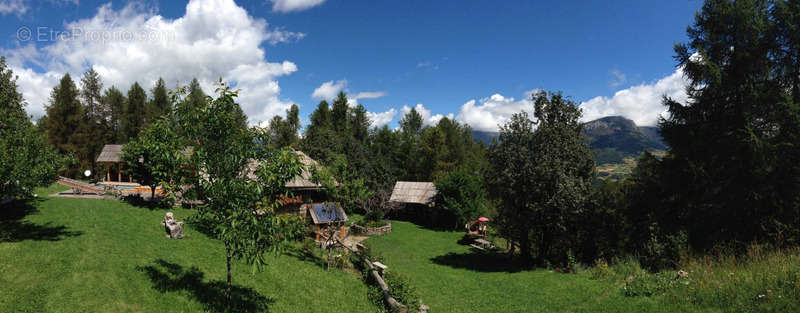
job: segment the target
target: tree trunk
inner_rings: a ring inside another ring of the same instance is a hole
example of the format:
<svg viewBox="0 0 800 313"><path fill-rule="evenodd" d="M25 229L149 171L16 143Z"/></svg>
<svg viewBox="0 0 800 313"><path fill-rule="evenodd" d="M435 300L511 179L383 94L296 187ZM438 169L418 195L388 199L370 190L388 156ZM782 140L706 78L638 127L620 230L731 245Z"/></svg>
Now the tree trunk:
<svg viewBox="0 0 800 313"><path fill-rule="evenodd" d="M227 279L226 298L226 302L228 310L230 313L231 305L231 291L232 287L231 282L231 253L229 245L225 245L226 250L227 264Z"/></svg>
<svg viewBox="0 0 800 313"><path fill-rule="evenodd" d="M155 195L154 197L156 186L154 185L155 186L151 186L151 199L149 200L154 201L155 199Z"/></svg>
<svg viewBox="0 0 800 313"><path fill-rule="evenodd" d="M520 237L520 251L522 260L526 262L530 261L532 256L531 255L531 242L529 237L527 233Z"/></svg>

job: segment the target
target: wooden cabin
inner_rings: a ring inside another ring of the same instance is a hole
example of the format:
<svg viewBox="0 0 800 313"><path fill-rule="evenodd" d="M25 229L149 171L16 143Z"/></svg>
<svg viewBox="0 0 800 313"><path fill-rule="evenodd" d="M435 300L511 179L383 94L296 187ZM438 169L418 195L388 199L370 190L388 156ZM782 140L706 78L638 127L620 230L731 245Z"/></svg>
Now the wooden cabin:
<svg viewBox="0 0 800 313"><path fill-rule="evenodd" d="M447 213L440 208L436 208L436 199L438 195L438 191L433 182L416 182L398 181L395 186L391 195L389 202L398 206L398 210L391 212L392 218L411 221L419 224L433 226L447 218Z"/></svg>

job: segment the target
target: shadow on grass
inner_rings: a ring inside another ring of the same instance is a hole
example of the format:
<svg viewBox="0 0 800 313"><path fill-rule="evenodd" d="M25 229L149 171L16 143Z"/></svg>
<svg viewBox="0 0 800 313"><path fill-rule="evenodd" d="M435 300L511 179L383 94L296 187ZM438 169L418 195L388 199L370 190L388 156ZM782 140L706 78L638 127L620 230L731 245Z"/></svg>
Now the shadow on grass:
<svg viewBox="0 0 800 313"><path fill-rule="evenodd" d="M204 274L196 267L192 267L187 270L177 264L168 262L162 259L157 259L154 265L144 266L138 266L136 269L146 274L151 281L154 289L162 293L178 291L188 291L193 299L205 305L205 310L215 312L226 312L227 308L225 295L227 286L226 281L215 281L203 282ZM266 297L251 288L233 285L231 293L231 312L264 312L269 311L269 305L275 301Z"/></svg>
<svg viewBox="0 0 800 313"><path fill-rule="evenodd" d="M491 252L472 251L465 253L456 253L452 252L429 259L436 264L448 266L455 268L464 269L480 272L501 272L514 273L524 271L534 270L536 267L528 262L522 262L515 258L512 258L506 254L495 253Z"/></svg>
<svg viewBox="0 0 800 313"><path fill-rule="evenodd" d="M136 207L145 208L151 210L157 210L168 209L172 208L172 203L166 199L162 199L158 198L152 199L143 197L137 194L129 195L120 198L125 202Z"/></svg>
<svg viewBox="0 0 800 313"><path fill-rule="evenodd" d="M69 231L68 227L61 225L53 225L49 222L42 224L35 224L24 220L26 216L39 212L31 202L39 200L33 200L27 201L17 200L0 206L0 242L17 242L27 240L52 241L58 241L66 237L73 237L82 235L81 231Z"/></svg>
<svg viewBox="0 0 800 313"><path fill-rule="evenodd" d="M301 261L310 263L324 269L326 269L328 265L324 258L324 257L316 255L312 252L297 246L290 246L286 248L285 253L287 255L295 258Z"/></svg>

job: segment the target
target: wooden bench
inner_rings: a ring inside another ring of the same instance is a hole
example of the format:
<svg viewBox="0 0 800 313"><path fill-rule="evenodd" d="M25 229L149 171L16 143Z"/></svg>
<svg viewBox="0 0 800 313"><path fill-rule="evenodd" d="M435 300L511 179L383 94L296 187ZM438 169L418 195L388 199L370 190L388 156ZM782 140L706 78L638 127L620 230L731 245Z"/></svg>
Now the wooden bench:
<svg viewBox="0 0 800 313"><path fill-rule="evenodd" d="M479 239L481 238L473 240L476 242L476 243L481 245L481 247L486 248L494 248L494 244L491 242L484 239Z"/></svg>
<svg viewBox="0 0 800 313"><path fill-rule="evenodd" d="M484 251L486 250L482 247L476 244L470 244L470 247L474 248L478 250Z"/></svg>

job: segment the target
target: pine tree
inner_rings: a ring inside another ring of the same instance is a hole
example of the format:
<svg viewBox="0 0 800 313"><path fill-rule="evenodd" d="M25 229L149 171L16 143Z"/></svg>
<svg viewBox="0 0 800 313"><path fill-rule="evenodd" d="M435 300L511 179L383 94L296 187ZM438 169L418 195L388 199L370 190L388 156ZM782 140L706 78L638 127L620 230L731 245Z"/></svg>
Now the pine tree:
<svg viewBox="0 0 800 313"><path fill-rule="evenodd" d="M302 143L302 150L315 160L327 163L331 161L334 153L333 148L336 144L332 124L331 112L327 101L322 100L318 105L317 109L310 115L310 123L307 127Z"/></svg>
<svg viewBox="0 0 800 313"><path fill-rule="evenodd" d="M690 81L689 101L682 103L668 98L664 102L671 114L660 123L662 135L670 147L669 153L661 162L663 177L655 181L670 182L663 186L666 197L654 200L644 209L659 210L658 226L669 235L688 230L690 245L699 250L708 249L721 242L730 241L745 242L769 240L778 243L800 239L800 229L796 226L800 221L800 167L800 75L800 37L797 30L800 26L800 5L792 1L717 1L705 1L693 24L687 31L690 41L675 47L679 66Z"/></svg>
<svg viewBox="0 0 800 313"><path fill-rule="evenodd" d="M399 169L398 177L402 180L419 181L423 180L427 177L420 165L421 154L419 145L423 122L422 117L413 107L400 121L400 131L399 164L403 164Z"/></svg>
<svg viewBox="0 0 800 313"><path fill-rule="evenodd" d="M127 142L138 135L138 133L145 127L145 120L147 96L143 88L136 81L128 91L127 98L124 108L124 113L121 118L120 125L122 136L122 141Z"/></svg>
<svg viewBox="0 0 800 313"><path fill-rule="evenodd" d="M286 111L287 118L285 120L280 116L273 117L269 124L268 129L270 136L270 146L274 148L280 148L296 146L299 139L298 135L299 127L299 109L296 105L292 105L289 110Z"/></svg>
<svg viewBox="0 0 800 313"><path fill-rule="evenodd" d="M146 122L147 124L151 123L170 111L171 107L167 89L164 80L161 78L159 78L156 83L154 87L151 91L152 95L152 100L148 102L147 110L146 115Z"/></svg>
<svg viewBox="0 0 800 313"><path fill-rule="evenodd" d="M65 74L62 78L57 86L51 92L50 104L46 107L46 116L43 120L44 124L43 127L47 134L47 142L62 154L68 155L72 155L76 162L69 168L65 175L73 177L76 175L81 157L78 153L83 136L85 135L82 130L85 129L85 110L79 99L79 91L69 74Z"/></svg>
<svg viewBox="0 0 800 313"><path fill-rule="evenodd" d="M124 137L121 126L121 121L124 117L125 113L124 110L127 100L122 92L114 86L113 86L105 91L103 98L104 105L108 107L110 111L109 116L109 126L110 142L116 143L120 143L124 142Z"/></svg>
<svg viewBox="0 0 800 313"><path fill-rule="evenodd" d="M100 169L96 166L95 161L105 144L114 140L113 135L110 131L110 116L111 112L110 107L104 100L102 93L103 86L98 73L92 67L81 77L81 96L83 104L86 109L81 131L80 147L82 158L81 163L83 168L91 168L93 173L97 173Z"/></svg>
<svg viewBox="0 0 800 313"><path fill-rule="evenodd" d="M334 101L331 108L331 124L333 129L340 138L346 136L346 135L350 128L349 121L350 123L349 112L350 112L346 95L344 92L339 92L338 96Z"/></svg>
<svg viewBox="0 0 800 313"><path fill-rule="evenodd" d="M81 92L80 92L87 115L94 117L103 117L108 110L104 107L101 94L103 87L103 85L98 73L92 68L86 71L81 79Z"/></svg>
<svg viewBox="0 0 800 313"><path fill-rule="evenodd" d="M350 123L352 130L352 136L355 140L357 142L363 145L366 141L368 137L369 129L371 122L368 117L366 108L362 104L358 104L352 111L352 114Z"/></svg>

